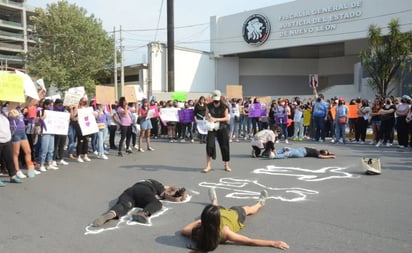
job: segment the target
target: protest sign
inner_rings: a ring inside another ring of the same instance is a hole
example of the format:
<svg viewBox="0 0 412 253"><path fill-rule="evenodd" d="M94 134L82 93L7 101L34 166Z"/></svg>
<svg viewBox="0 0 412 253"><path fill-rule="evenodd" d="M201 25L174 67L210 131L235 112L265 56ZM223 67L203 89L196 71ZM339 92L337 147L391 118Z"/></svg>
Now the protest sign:
<svg viewBox="0 0 412 253"><path fill-rule="evenodd" d="M197 124L196 122L197 129L199 133L204 135L208 133L208 121L206 120L197 120Z"/></svg>
<svg viewBox="0 0 412 253"><path fill-rule="evenodd" d="M115 87L98 85L99 86L95 86L96 102L97 104L110 105L115 103L115 92L114 88Z"/></svg>
<svg viewBox="0 0 412 253"><path fill-rule="evenodd" d="M226 88L226 94L227 98L237 98L235 99L243 98L243 86L241 85L227 85Z"/></svg>
<svg viewBox="0 0 412 253"><path fill-rule="evenodd" d="M68 130L70 117L70 113L57 111L45 110L43 114L47 117L44 120L45 126L46 126L43 130L43 134L68 135Z"/></svg>
<svg viewBox="0 0 412 253"><path fill-rule="evenodd" d="M175 91L177 92L173 92L172 95L172 100L175 100L180 102L184 102L186 101L187 93L188 92Z"/></svg>
<svg viewBox="0 0 412 253"><path fill-rule="evenodd" d="M154 105L153 106L149 106L149 109L153 109L154 113L154 115L152 117L156 118L159 117L159 111L158 106Z"/></svg>
<svg viewBox="0 0 412 253"><path fill-rule="evenodd" d="M15 73L23 78L23 79L25 94L27 96L37 100L40 100L38 93L38 92L34 83L30 77L30 76L24 73L17 70L15 70Z"/></svg>
<svg viewBox="0 0 412 253"><path fill-rule="evenodd" d="M346 106L348 107L348 112L347 117L350 118L357 118L359 117L358 112L358 105L356 104L354 105L350 105Z"/></svg>
<svg viewBox="0 0 412 253"><path fill-rule="evenodd" d="M127 101L130 102L135 102L143 100L146 97L139 85L126 85L128 86L124 86L124 95Z"/></svg>
<svg viewBox="0 0 412 253"><path fill-rule="evenodd" d="M2 101L21 102L25 102L24 83L23 77L18 75L17 74L4 71L0 71L0 100Z"/></svg>
<svg viewBox="0 0 412 253"><path fill-rule="evenodd" d="M194 110L192 109L182 109L178 111L179 118L179 122L184 124L193 122L194 120Z"/></svg>
<svg viewBox="0 0 412 253"><path fill-rule="evenodd" d="M261 117L262 112L261 107L262 107L260 103L255 103L253 104L249 104L248 111L248 117L250 118L254 118Z"/></svg>
<svg viewBox="0 0 412 253"><path fill-rule="evenodd" d="M312 88L317 88L319 86L318 81L318 74L310 74L309 77L309 87Z"/></svg>
<svg viewBox="0 0 412 253"><path fill-rule="evenodd" d="M65 93L65 95L63 103L64 106L77 105L82 97L85 96L85 90L83 86L79 86L81 87L77 87L69 88Z"/></svg>
<svg viewBox="0 0 412 253"><path fill-rule="evenodd" d="M78 122L83 136L88 135L95 133L99 131L97 125L92 106L86 108L82 108L78 109Z"/></svg>
<svg viewBox="0 0 412 253"><path fill-rule="evenodd" d="M61 99L61 95L60 94L56 94L51 96L45 97L45 99L49 99L53 101L55 101L57 99Z"/></svg>
<svg viewBox="0 0 412 253"><path fill-rule="evenodd" d="M173 107L169 108L161 108L159 114L162 121L171 122L179 122L179 117L178 112L180 109L178 108Z"/></svg>

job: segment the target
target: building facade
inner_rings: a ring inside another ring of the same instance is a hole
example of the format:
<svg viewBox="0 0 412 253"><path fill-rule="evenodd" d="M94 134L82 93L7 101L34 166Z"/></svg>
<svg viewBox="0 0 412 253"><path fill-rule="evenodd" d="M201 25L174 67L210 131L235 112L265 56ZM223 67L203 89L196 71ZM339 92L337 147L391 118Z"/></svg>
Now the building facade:
<svg viewBox="0 0 412 253"><path fill-rule="evenodd" d="M33 27L30 23L30 16L35 15L34 9L27 6L26 0L0 0L0 69L14 69L12 68L20 69L24 68L24 60L23 55L27 52L29 48L33 46L35 42L32 38Z"/></svg>
<svg viewBox="0 0 412 253"><path fill-rule="evenodd" d="M374 0L297 0L291 2L222 17L211 17L211 51L216 61L216 87L224 91L227 84L242 84L244 96L265 96L269 94L275 96L310 95L312 90L309 86L309 75L317 74L319 89L330 95L361 96L370 97L374 96L374 92L368 87L364 72L361 68L359 54L362 49L368 46L367 36L369 26L373 24L383 28L383 33L387 32L386 26L394 18L399 19L402 31L412 31L412 8L409 0L396 0L392 1ZM401 93L400 84L398 90L394 93Z"/></svg>

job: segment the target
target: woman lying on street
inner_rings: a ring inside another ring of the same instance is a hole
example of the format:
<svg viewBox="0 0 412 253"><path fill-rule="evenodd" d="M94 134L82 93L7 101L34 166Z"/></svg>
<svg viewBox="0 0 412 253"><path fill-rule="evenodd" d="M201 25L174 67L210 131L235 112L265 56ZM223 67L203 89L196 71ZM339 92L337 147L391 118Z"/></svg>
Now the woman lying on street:
<svg viewBox="0 0 412 253"><path fill-rule="evenodd" d="M196 242L196 246L192 252L206 252L215 250L219 243L223 243L229 241L240 244L252 246L257 246L274 247L285 250L289 248L288 244L282 241L278 241L254 239L248 237L237 233L240 229L244 227L246 216L256 214L264 205L268 194L266 191L262 191L258 202L251 206L236 206L229 209L219 206L214 188L210 188L209 193L212 204L207 205L204 209L201 215L201 219L191 223L182 228L181 233L185 236L191 237Z"/></svg>

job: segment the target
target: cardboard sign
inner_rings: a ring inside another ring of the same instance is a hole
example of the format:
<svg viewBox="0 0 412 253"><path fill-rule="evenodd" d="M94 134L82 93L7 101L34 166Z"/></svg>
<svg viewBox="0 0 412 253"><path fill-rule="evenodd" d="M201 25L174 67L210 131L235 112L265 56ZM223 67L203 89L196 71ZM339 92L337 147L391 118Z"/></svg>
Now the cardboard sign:
<svg viewBox="0 0 412 253"><path fill-rule="evenodd" d="M115 87L98 85L99 86L95 86L96 96L96 103L99 104L106 105L110 105L115 103L115 89L113 88Z"/></svg>
<svg viewBox="0 0 412 253"><path fill-rule="evenodd" d="M152 108L154 110L154 114L153 117L155 118L159 117L159 110L158 106L154 105L153 106L149 106L150 111Z"/></svg>
<svg viewBox="0 0 412 253"><path fill-rule="evenodd" d="M17 74L4 71L0 71L0 99L1 101L22 102L20 103L25 102L24 81L22 76L17 75Z"/></svg>
<svg viewBox="0 0 412 253"><path fill-rule="evenodd" d="M257 103L253 103L255 104L250 104L248 108L248 117L251 118L255 118L259 117L266 116L267 111L266 106L265 104Z"/></svg>
<svg viewBox="0 0 412 253"><path fill-rule="evenodd" d="M124 86L124 95L127 101L130 102L135 102L143 100L145 98L146 98L145 94L144 94L139 85L126 85L128 86Z"/></svg>
<svg viewBox="0 0 412 253"><path fill-rule="evenodd" d="M172 96L172 100L175 100L181 102L185 102L187 97L187 92L173 92Z"/></svg>
<svg viewBox="0 0 412 253"><path fill-rule="evenodd" d="M169 108L161 108L159 114L162 121L171 122L179 122L179 117L178 112L180 109L178 108L173 107Z"/></svg>
<svg viewBox="0 0 412 253"><path fill-rule="evenodd" d="M241 85L227 85L226 88L226 97L229 98L237 98L235 99L243 98L243 86Z"/></svg>
<svg viewBox="0 0 412 253"><path fill-rule="evenodd" d="M358 105L356 104L354 105L347 105L348 109L348 113L347 117L350 118L357 118L359 117L358 112Z"/></svg>
<svg viewBox="0 0 412 253"><path fill-rule="evenodd" d="M92 107L86 107L88 108L84 108L78 109L78 122L83 136L88 135L95 133L99 131L96 121L93 109Z"/></svg>
<svg viewBox="0 0 412 253"><path fill-rule="evenodd" d="M70 113L66 112L55 111L45 110L44 113L46 117L44 121L46 128L42 130L44 134L66 135L68 134L69 123L70 119Z"/></svg>

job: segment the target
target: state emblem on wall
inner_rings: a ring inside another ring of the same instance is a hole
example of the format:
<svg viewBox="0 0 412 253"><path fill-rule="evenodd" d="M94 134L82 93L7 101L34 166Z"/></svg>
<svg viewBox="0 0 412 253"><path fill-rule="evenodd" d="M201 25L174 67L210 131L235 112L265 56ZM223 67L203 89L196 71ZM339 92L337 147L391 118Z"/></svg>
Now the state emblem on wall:
<svg viewBox="0 0 412 253"><path fill-rule="evenodd" d="M246 20L243 25L242 31L243 39L250 45L259 46L263 44L268 38L269 37L271 28L269 20L264 16L259 14L255 14L250 16L246 19Z"/></svg>

